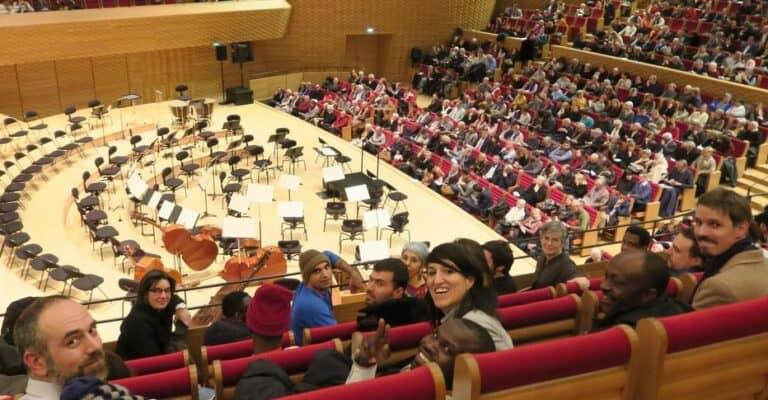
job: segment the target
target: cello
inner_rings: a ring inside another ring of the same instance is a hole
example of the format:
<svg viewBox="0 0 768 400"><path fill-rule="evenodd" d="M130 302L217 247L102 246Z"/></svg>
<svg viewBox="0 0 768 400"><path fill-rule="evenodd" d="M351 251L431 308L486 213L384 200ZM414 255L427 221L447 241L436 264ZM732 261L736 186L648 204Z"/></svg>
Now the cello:
<svg viewBox="0 0 768 400"><path fill-rule="evenodd" d="M199 285L200 281L196 280L187 283L183 283L181 273L177 270L165 267L159 258L145 255L135 261L133 266L134 278L135 282L140 282L147 273L153 270L160 270L166 272L175 282L178 287L185 288L193 287ZM128 244L123 247L123 252L125 256L134 261L134 254L142 249L131 244Z"/></svg>
<svg viewBox="0 0 768 400"><path fill-rule="evenodd" d="M214 262L218 254L218 246L212 237L221 234L221 229L216 227L206 226L200 228L200 233L194 235L182 225L176 224L172 224L164 227L152 219L137 213L132 213L131 218L149 223L163 232L162 240L166 250L175 255L179 255L188 267L196 271L204 270Z"/></svg>
<svg viewBox="0 0 768 400"><path fill-rule="evenodd" d="M222 278L228 282L235 282L259 277L285 274L287 270L287 262L281 250L276 246L267 246L258 249L254 255L247 257L233 258L228 261L227 266L219 273ZM217 305L200 309L193 317L192 327L204 327L219 319L222 311L220 305L226 295L230 293L243 290L249 282L245 282L237 284L229 284L222 286L216 294L211 297L210 305ZM273 280L266 280L262 282L270 282Z"/></svg>

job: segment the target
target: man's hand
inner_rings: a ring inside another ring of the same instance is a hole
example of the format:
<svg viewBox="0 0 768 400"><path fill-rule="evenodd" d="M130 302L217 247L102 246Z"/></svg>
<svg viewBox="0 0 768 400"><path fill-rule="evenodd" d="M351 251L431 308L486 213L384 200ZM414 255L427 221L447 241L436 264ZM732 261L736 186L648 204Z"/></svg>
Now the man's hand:
<svg viewBox="0 0 768 400"><path fill-rule="evenodd" d="M377 330L372 334L365 336L355 356L355 362L359 365L367 368L384 361L389 358L390 354L389 343L389 335L390 327L383 319L379 319Z"/></svg>

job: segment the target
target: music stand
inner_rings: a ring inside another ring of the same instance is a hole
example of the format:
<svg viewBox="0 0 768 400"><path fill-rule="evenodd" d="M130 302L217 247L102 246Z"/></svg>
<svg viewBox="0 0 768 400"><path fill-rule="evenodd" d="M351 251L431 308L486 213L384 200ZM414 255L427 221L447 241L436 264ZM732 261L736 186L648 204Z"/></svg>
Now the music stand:
<svg viewBox="0 0 768 400"><path fill-rule="evenodd" d="M357 202L356 207L356 219L359 219L359 202L361 201L370 199L370 193L366 184L361 185L346 187L345 189L347 201Z"/></svg>
<svg viewBox="0 0 768 400"><path fill-rule="evenodd" d="M272 186L256 184L249 184L247 190L246 198L252 203L258 204L258 219L259 237L259 241L262 242L262 228L261 205L267 203L272 203L274 200L274 189Z"/></svg>
<svg viewBox="0 0 768 400"><path fill-rule="evenodd" d="M231 153L230 156L233 156L235 151L242 143L242 139L239 139L232 142L228 145L227 150L228 151Z"/></svg>
<svg viewBox="0 0 768 400"><path fill-rule="evenodd" d="M248 239L256 237L256 225L254 220L249 217L241 217L241 218L230 216L224 218L222 226L222 239L227 238L233 238L237 239L237 245L240 255L242 252L241 239Z"/></svg>
<svg viewBox="0 0 768 400"><path fill-rule="evenodd" d="M278 182L278 187L283 188L288 190L288 200L291 201L291 190L298 190L301 183L300 177L294 175L284 174L279 177Z"/></svg>
<svg viewBox="0 0 768 400"><path fill-rule="evenodd" d="M282 171L282 168L280 164L278 148L279 144L285 139L288 134L287 132L280 132L282 133L277 133L270 135L267 142L270 143L274 143L273 157L275 160L275 166L277 169Z"/></svg>
<svg viewBox="0 0 768 400"><path fill-rule="evenodd" d="M125 122L123 119L123 113L121 109L120 115L121 121L121 134L124 140L125 136L125 129L128 123L130 123L134 117L133 108L135 105L136 101L140 100L143 97L141 95L134 93L129 93L117 99L116 104L116 108L123 109L121 108L130 108L131 110L129 117ZM103 125L102 128L103 131Z"/></svg>
<svg viewBox="0 0 768 400"><path fill-rule="evenodd" d="M207 186L210 181L213 181L211 176L205 173L205 170L201 175L197 183L198 187L203 191L204 197L204 203L205 209L203 213L200 217L200 219L204 219L210 217L215 217L217 214L210 213L208 209L208 205L207 198L208 197L207 190ZM214 183L214 192L215 190L215 181ZM210 168L210 164L209 166L205 168Z"/></svg>
<svg viewBox="0 0 768 400"><path fill-rule="evenodd" d="M230 135L234 136L236 131L241 128L240 124L240 120L231 120L223 123L222 128L226 131L225 135L225 139L227 143L229 143L230 137Z"/></svg>
<svg viewBox="0 0 768 400"><path fill-rule="evenodd" d="M299 146L288 149L285 153L284 156L290 160L289 169L289 174L295 174L295 169L298 162L298 158L303 155L303 146ZM306 168L306 163L305 166Z"/></svg>

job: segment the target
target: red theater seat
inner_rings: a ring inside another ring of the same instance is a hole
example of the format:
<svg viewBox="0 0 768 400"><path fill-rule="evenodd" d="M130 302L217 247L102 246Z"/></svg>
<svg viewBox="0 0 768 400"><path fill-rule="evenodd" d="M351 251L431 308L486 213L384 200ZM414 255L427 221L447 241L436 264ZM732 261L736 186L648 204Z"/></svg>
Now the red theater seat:
<svg viewBox="0 0 768 400"><path fill-rule="evenodd" d="M188 350L156 356L136 359L125 361L125 363L132 372L134 376L144 375L181 368L189 364L190 359Z"/></svg>
<svg viewBox="0 0 768 400"><path fill-rule="evenodd" d="M512 306L520 305L553 299L555 296L555 290L551 287L544 288L515 293L504 295L498 297L498 308L504 308Z"/></svg>
<svg viewBox="0 0 768 400"><path fill-rule="evenodd" d="M156 399L175 398L198 399L198 386L197 370L195 365L190 365L185 367L173 370L127 378L116 380L111 382L125 387L133 394L139 395L149 398Z"/></svg>
<svg viewBox="0 0 768 400"><path fill-rule="evenodd" d="M305 346L312 343L322 343L337 338L343 341L351 339L352 335L355 331L357 327L357 322L348 322L330 326L315 328L311 328L304 329L303 336L303 342Z"/></svg>
<svg viewBox="0 0 768 400"><path fill-rule="evenodd" d="M233 359L248 356L253 354L253 341L250 339L245 340L218 345L208 346L202 346L201 351L201 356L202 366L206 366L215 360ZM292 346L296 343L293 338L293 333L289 331L284 334L281 346L284 347Z"/></svg>

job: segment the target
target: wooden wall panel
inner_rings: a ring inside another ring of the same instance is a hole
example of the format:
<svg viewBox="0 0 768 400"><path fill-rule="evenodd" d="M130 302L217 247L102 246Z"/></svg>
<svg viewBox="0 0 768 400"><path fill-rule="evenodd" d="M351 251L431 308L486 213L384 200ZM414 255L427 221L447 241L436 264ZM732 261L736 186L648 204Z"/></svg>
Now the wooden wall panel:
<svg viewBox="0 0 768 400"><path fill-rule="evenodd" d="M55 62L55 69L57 77L59 95L61 103L64 107L73 106L80 108L86 107L88 102L95 98L93 74L92 64L90 58L85 58L81 59L61 60Z"/></svg>
<svg viewBox="0 0 768 400"><path fill-rule="evenodd" d="M23 111L35 110L42 116L61 113L63 109L59 97L57 89L58 85L53 61L45 62L18 65L17 71Z"/></svg>
<svg viewBox="0 0 768 400"><path fill-rule="evenodd" d="M9 66L0 66L0 114L4 114L16 118L22 118L21 100L17 83L16 66L11 65Z"/></svg>
<svg viewBox="0 0 768 400"><path fill-rule="evenodd" d="M376 2L365 0L330 1L326 0L291 0L290 18L282 38L252 41L254 61L244 64L244 80L246 87L251 79L294 72L314 71L321 72L344 71L341 75L346 76L350 66L344 65L347 35L364 35L368 26L388 38L380 41L376 57L381 70L376 73L391 80L411 81L410 52L412 47L429 48L437 42L448 40L454 28L483 29L491 17L496 0L391 0ZM110 103L133 88L143 96L145 102L154 101L153 89L162 90L165 99L175 97L174 86L185 82L190 88L188 94L194 97L220 97L222 93L220 67L210 43L217 41L226 43L225 39L211 36L205 44L191 47L180 45L181 39L167 37L168 33L153 25L142 31L142 41L127 35L115 37L94 33L88 38L88 46L108 47L112 52L128 47L131 51L121 50L123 54L102 55L101 50L90 53L93 75L93 97ZM240 86L240 67L227 60L224 65L224 87ZM62 53L53 51L30 52L36 56L58 61L65 59L82 58L81 48ZM28 14L10 16L16 18L52 18L62 15L88 19L89 9L75 13L39 13L42 17ZM190 21L185 21L183 35L197 34L200 29ZM0 113L15 110L14 101L2 99L0 103ZM61 95L56 84L48 88L52 97L70 101L69 95ZM78 35L80 25L59 31L70 35ZM245 4L235 2L207 3L209 7ZM118 9L106 10L93 10L102 13L123 13ZM34 32L46 33L49 26L40 26ZM117 21L109 33L120 31ZM84 89L74 100L85 96L89 89ZM159 11L173 8L169 6L156 6ZM4 22L21 20L1 19L0 34ZM0 35L0 49L6 39Z"/></svg>
<svg viewBox="0 0 768 400"><path fill-rule="evenodd" d="M118 98L128 93L129 89L129 79L125 56L105 56L103 57L96 57L92 58L92 63L94 79L95 97L105 104L113 103Z"/></svg>
<svg viewBox="0 0 768 400"><path fill-rule="evenodd" d="M347 35L344 61L343 65L352 67L356 69L362 69L369 73L371 72L377 75L381 74L381 68L379 64L379 46L380 42L379 38L385 35Z"/></svg>
<svg viewBox="0 0 768 400"><path fill-rule="evenodd" d="M0 48L4 49L0 63L8 64L102 55L122 54L131 52L182 48L209 45L215 41L224 42L279 38L284 35L292 8L285 0L261 0L256 1L178 4L163 6L80 10L76 13L57 11L19 15L0 15Z"/></svg>

